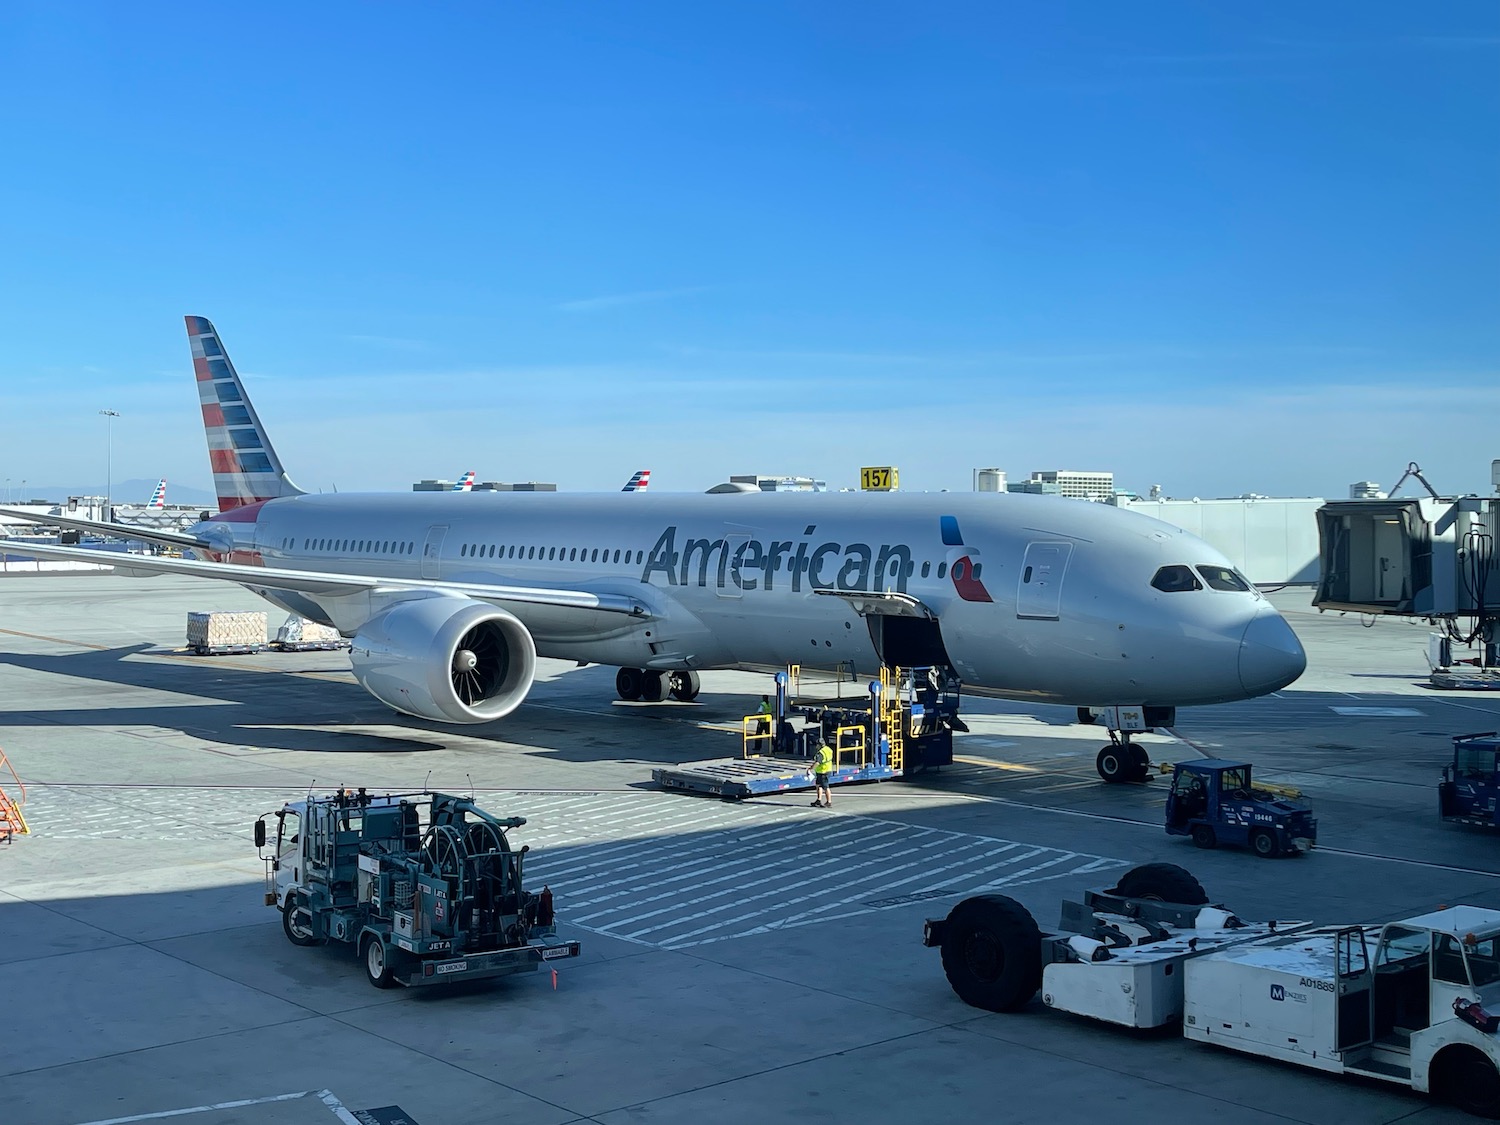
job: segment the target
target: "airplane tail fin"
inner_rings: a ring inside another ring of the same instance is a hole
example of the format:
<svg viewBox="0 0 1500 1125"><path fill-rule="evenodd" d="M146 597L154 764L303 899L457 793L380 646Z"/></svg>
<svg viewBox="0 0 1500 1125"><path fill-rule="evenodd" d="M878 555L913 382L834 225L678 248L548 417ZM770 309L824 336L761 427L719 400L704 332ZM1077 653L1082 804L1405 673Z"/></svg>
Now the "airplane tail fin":
<svg viewBox="0 0 1500 1125"><path fill-rule="evenodd" d="M151 509L160 511L164 509L164 500L167 480L163 479L159 481L154 491L150 501L147 507Z"/></svg>
<svg viewBox="0 0 1500 1125"><path fill-rule="evenodd" d="M452 491L458 491L467 492L472 490L475 481L476 473L474 470L467 470L454 485Z"/></svg>
<svg viewBox="0 0 1500 1125"><path fill-rule="evenodd" d="M212 471L221 512L278 497L300 495L304 492L289 480L276 453L210 320L190 315L185 317L200 399Z"/></svg>
<svg viewBox="0 0 1500 1125"><path fill-rule="evenodd" d="M639 470L631 477L622 490L623 492L644 491L648 489L651 470Z"/></svg>

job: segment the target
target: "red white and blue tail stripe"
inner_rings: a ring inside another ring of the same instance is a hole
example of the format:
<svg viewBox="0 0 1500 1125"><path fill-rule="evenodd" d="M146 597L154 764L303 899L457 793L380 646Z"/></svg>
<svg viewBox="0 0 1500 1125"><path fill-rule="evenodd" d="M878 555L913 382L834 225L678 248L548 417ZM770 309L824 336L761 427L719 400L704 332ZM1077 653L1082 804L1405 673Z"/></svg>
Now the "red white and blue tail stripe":
<svg viewBox="0 0 1500 1125"><path fill-rule="evenodd" d="M465 472L462 476L453 486L452 491L456 491L467 492L472 490L475 481L476 473L473 469Z"/></svg>
<svg viewBox="0 0 1500 1125"><path fill-rule="evenodd" d="M159 511L164 509L164 502L166 487L166 480L162 478L159 482L154 491L150 501L147 506L148 508Z"/></svg>
<svg viewBox="0 0 1500 1125"><path fill-rule="evenodd" d="M647 469L636 472L629 480L621 491L625 492L644 491L648 489L651 470Z"/></svg>
<svg viewBox="0 0 1500 1125"><path fill-rule="evenodd" d="M224 512L279 497L304 494L288 479L213 325L206 318L190 315L185 317L220 512Z"/></svg>

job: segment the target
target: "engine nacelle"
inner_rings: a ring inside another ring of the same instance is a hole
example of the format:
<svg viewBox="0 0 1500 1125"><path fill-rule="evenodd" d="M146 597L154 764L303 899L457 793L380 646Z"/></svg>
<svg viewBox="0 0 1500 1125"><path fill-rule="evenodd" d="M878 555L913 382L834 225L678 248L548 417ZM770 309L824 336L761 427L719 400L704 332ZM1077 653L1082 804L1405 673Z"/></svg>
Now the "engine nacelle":
<svg viewBox="0 0 1500 1125"><path fill-rule="evenodd" d="M351 648L352 672L364 690L398 711L441 722L477 724L501 718L516 708L528 694L535 676L536 652L533 639L523 624L509 612L466 598L441 596L401 602L371 619L354 636Z"/></svg>

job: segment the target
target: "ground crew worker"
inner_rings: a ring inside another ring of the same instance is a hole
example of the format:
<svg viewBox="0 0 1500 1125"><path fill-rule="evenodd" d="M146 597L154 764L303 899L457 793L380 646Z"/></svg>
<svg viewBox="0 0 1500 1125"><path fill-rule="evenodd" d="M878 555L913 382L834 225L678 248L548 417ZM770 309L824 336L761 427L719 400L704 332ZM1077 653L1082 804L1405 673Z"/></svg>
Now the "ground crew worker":
<svg viewBox="0 0 1500 1125"><path fill-rule="evenodd" d="M831 793L829 783L834 768L833 759L833 750L825 743L821 743L816 751L814 768L815 792L815 800L811 803L813 807L831 808Z"/></svg>
<svg viewBox="0 0 1500 1125"><path fill-rule="evenodd" d="M757 735L769 735L771 731L772 706L767 695L763 695L760 703L757 708L757 713L760 717L757 723ZM770 752L773 748L768 738L763 748L758 748L758 752Z"/></svg>

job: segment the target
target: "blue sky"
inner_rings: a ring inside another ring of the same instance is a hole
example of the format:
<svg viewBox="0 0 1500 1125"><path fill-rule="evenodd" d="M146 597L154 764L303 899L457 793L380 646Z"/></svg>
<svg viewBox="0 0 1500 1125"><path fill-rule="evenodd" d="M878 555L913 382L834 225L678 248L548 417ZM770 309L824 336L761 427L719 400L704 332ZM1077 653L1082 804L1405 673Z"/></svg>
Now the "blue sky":
<svg viewBox="0 0 1500 1125"><path fill-rule="evenodd" d="M403 488L422 476L552 480L569 489L617 488L635 468L653 468L653 489L701 489L736 472L798 472L856 485L860 464L897 464L909 489L969 488L973 467L1113 469L1122 487L1179 495L1341 495L1355 479L1393 480L1413 458L1444 491L1487 490L1500 385L1500 11L1492 2L1360 3L245 5L11 3L0 7L0 477L57 485L103 485L106 407L116 409L112 476L210 485L181 315L214 319L292 476L307 489Z"/></svg>

